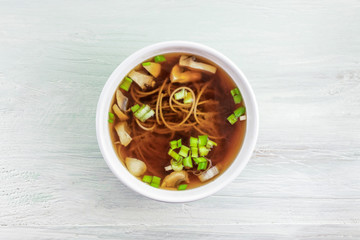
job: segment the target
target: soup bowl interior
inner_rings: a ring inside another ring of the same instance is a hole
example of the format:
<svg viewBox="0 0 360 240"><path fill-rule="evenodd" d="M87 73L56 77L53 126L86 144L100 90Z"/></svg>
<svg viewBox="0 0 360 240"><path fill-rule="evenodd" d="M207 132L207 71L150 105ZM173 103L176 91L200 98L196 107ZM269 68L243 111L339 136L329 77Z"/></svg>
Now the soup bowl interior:
<svg viewBox="0 0 360 240"><path fill-rule="evenodd" d="M258 110L256 100L253 92L245 76L232 61L217 51L201 44L191 42L177 41L171 41L154 44L139 50L128 57L116 68L107 81L102 91L98 102L96 118L96 129L99 146L102 154L107 164L113 173L127 186L133 190L145 196L156 200L168 202L185 202L197 200L208 196L216 192L225 186L237 177L244 168L250 158L256 143L258 132ZM168 53L185 53L200 56L209 60L225 71L229 75L240 90L245 104L247 120L246 130L242 146L236 157L229 167L219 176L214 180L199 187L183 191L176 191L154 188L140 181L129 172L119 159L116 153L111 140L108 124L108 113L114 92L124 77L136 66L140 63L154 56Z"/></svg>

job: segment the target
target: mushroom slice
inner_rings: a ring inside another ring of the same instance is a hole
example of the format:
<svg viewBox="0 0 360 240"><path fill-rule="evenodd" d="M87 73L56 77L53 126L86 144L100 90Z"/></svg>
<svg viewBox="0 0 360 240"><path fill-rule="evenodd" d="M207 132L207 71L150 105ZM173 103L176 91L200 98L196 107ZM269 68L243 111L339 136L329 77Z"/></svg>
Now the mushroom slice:
<svg viewBox="0 0 360 240"><path fill-rule="evenodd" d="M114 104L112 108L114 112L118 117L121 120L119 121L124 121L128 119L129 118L126 114L121 111L117 104Z"/></svg>
<svg viewBox="0 0 360 240"><path fill-rule="evenodd" d="M122 111L126 111L128 102L128 98L122 94L122 92L118 89L117 88L116 95L117 104Z"/></svg>
<svg viewBox="0 0 360 240"><path fill-rule="evenodd" d="M128 123L124 121L122 122L117 123L114 127L119 137L119 139L121 144L126 147L132 140L131 136L128 134L130 134L130 130L127 124Z"/></svg>
<svg viewBox="0 0 360 240"><path fill-rule="evenodd" d="M215 74L217 69L217 68L211 65L195 61L195 57L182 55L180 58L179 63L179 65L183 67L187 67L191 69L203 71L213 74Z"/></svg>
<svg viewBox="0 0 360 240"><path fill-rule="evenodd" d="M155 77L155 78L159 76L161 71L161 64L152 62L146 62L142 64L142 65L151 75Z"/></svg>
<svg viewBox="0 0 360 240"><path fill-rule="evenodd" d="M180 66L177 63L172 69L171 73L170 74L170 80L173 82L177 82L181 83L192 82L200 80L202 76L200 72L190 71L181 72Z"/></svg>
<svg viewBox="0 0 360 240"><path fill-rule="evenodd" d="M198 176L199 180L202 182L204 182L212 178L218 174L219 174L219 170L217 166L214 166L212 167L206 171L205 171L199 175Z"/></svg>
<svg viewBox="0 0 360 240"><path fill-rule="evenodd" d="M152 80L153 82L153 77L144 73L137 71L134 70L130 72L128 76L139 85L142 89L146 89L146 86L151 86Z"/></svg>
<svg viewBox="0 0 360 240"><path fill-rule="evenodd" d="M182 182L184 182L189 183L189 179L188 174L186 171L182 170L183 171L173 172L165 177L161 185L162 189L164 187L177 187Z"/></svg>
<svg viewBox="0 0 360 240"><path fill-rule="evenodd" d="M127 168L131 174L137 177L141 176L142 175L146 172L147 168L146 164L142 161L138 159L134 158L126 157L125 162Z"/></svg>

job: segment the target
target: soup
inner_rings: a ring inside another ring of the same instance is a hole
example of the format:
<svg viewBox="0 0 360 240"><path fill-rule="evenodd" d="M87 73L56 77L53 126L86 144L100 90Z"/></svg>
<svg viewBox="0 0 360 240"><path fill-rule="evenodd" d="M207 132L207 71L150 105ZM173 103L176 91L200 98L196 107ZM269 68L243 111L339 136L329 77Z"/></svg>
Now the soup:
<svg viewBox="0 0 360 240"><path fill-rule="evenodd" d="M114 148L120 160L134 176L145 183L155 187L171 190L182 190L194 188L212 181L227 169L235 158L241 147L244 138L246 126L246 113L240 92L231 78L220 68L208 60L200 57L184 53L172 53L153 57L145 61L134 68L122 81L115 91L109 111L109 129Z"/></svg>

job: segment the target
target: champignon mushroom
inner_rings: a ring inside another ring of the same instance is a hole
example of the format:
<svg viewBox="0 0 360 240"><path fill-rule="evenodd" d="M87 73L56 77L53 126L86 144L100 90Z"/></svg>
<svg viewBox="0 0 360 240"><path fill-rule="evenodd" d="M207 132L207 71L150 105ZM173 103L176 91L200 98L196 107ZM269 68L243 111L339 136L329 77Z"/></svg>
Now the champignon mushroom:
<svg viewBox="0 0 360 240"><path fill-rule="evenodd" d="M161 64L152 62L145 62L147 63L143 63L142 65L151 75L155 77L155 78L159 76L161 71Z"/></svg>
<svg viewBox="0 0 360 240"><path fill-rule="evenodd" d="M126 147L132 140L131 136L130 135L130 130L127 124L128 123L124 121L122 122L117 123L114 127L119 137L120 143Z"/></svg>
<svg viewBox="0 0 360 240"><path fill-rule="evenodd" d="M147 86L151 86L152 80L153 82L153 77L144 73L137 71L134 70L129 73L129 77L134 81L143 89L147 88L145 87Z"/></svg>
<svg viewBox="0 0 360 240"><path fill-rule="evenodd" d="M202 182L206 181L212 178L218 174L219 174L219 167L217 165L212 167L206 171L203 172L199 175L198 176L199 180Z"/></svg>
<svg viewBox="0 0 360 240"><path fill-rule="evenodd" d="M162 183L161 187L177 187L180 183L186 181L184 182L189 183L189 179L188 174L186 171L182 170L183 171L173 172L165 177Z"/></svg>
<svg viewBox="0 0 360 240"><path fill-rule="evenodd" d="M126 166L130 173L137 177L141 176L142 175L146 172L147 168L146 164L142 161L138 159L134 158L126 157L125 162Z"/></svg>
<svg viewBox="0 0 360 240"><path fill-rule="evenodd" d="M213 74L215 74L216 70L217 70L216 67L215 67L211 65L199 62L198 62L194 60L195 58L191 56L187 56L183 55L180 57L179 64L179 65L183 67L187 67L191 69L204 71Z"/></svg>
<svg viewBox="0 0 360 240"><path fill-rule="evenodd" d="M119 121L124 121L128 119L128 116L120 110L120 109L117 104L114 104L112 108L114 112L118 117L121 120Z"/></svg>
<svg viewBox="0 0 360 240"><path fill-rule="evenodd" d="M128 102L128 98L122 94L122 92L118 89L117 88L116 95L117 104L120 109L120 110L125 111L126 111Z"/></svg>
<svg viewBox="0 0 360 240"><path fill-rule="evenodd" d="M192 82L200 80L202 76L200 72L190 71L188 71L182 72L179 65L177 63L172 69L172 70L170 74L170 80L173 82L177 82L181 83Z"/></svg>

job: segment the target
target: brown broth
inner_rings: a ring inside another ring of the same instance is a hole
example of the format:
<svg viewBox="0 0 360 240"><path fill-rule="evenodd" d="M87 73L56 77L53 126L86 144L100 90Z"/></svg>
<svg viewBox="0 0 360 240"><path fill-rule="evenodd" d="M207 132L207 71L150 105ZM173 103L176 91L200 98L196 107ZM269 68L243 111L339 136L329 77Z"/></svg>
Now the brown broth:
<svg viewBox="0 0 360 240"><path fill-rule="evenodd" d="M233 98L230 92L236 86L232 79L217 65L206 59L196 56L197 60L217 67L217 71L214 75L202 74L203 78L202 81L207 81L214 76L214 81L209 85L208 89L214 90L213 93L205 95L207 99L211 98L220 102L217 108L212 108L211 111L218 111L223 118L217 125L218 131L226 138L219 140L210 139L215 141L218 145L211 150L207 158L211 159L213 165L221 166L219 175L205 182L200 182L197 176L189 173L190 182L188 189L203 185L213 180L220 175L231 165L242 145L246 128L246 121L237 121L233 126L227 121L227 117L232 114L235 109L245 105L243 101L239 104L235 105ZM169 147L169 134L165 135L154 133L150 142L143 142L139 140L134 140L126 147L119 144L114 144L119 140L114 127L118 120L117 117L113 124L109 124L110 135L112 140L115 151L123 164L126 157L131 157L139 159L145 162L148 169L145 175L158 176L163 180L170 172L165 172L164 167L170 165L171 158L168 154ZM172 68L178 61L182 53L172 53L164 55L167 61L162 64L162 73L157 79L157 86L169 75ZM181 138L183 145L189 146L189 140L190 136L197 137L202 134L198 133L194 128L188 132L176 132L175 136L170 140L176 140ZM129 148L135 144L146 144L148 151L144 156L147 159L143 159L137 152L129 152ZM121 90L125 96L129 98L128 108L134 105L134 101L128 92ZM115 102L115 92L109 112L113 112L111 107ZM133 69L138 70L142 68L141 63ZM127 113L130 119L133 117L133 113ZM130 87L135 87L136 83L134 81ZM151 58L143 62L153 61ZM130 128L136 127L129 124ZM129 119L127 123L132 123ZM147 103L145 97L144 103ZM130 134L133 138L136 136ZM194 170L196 165L194 163Z"/></svg>

